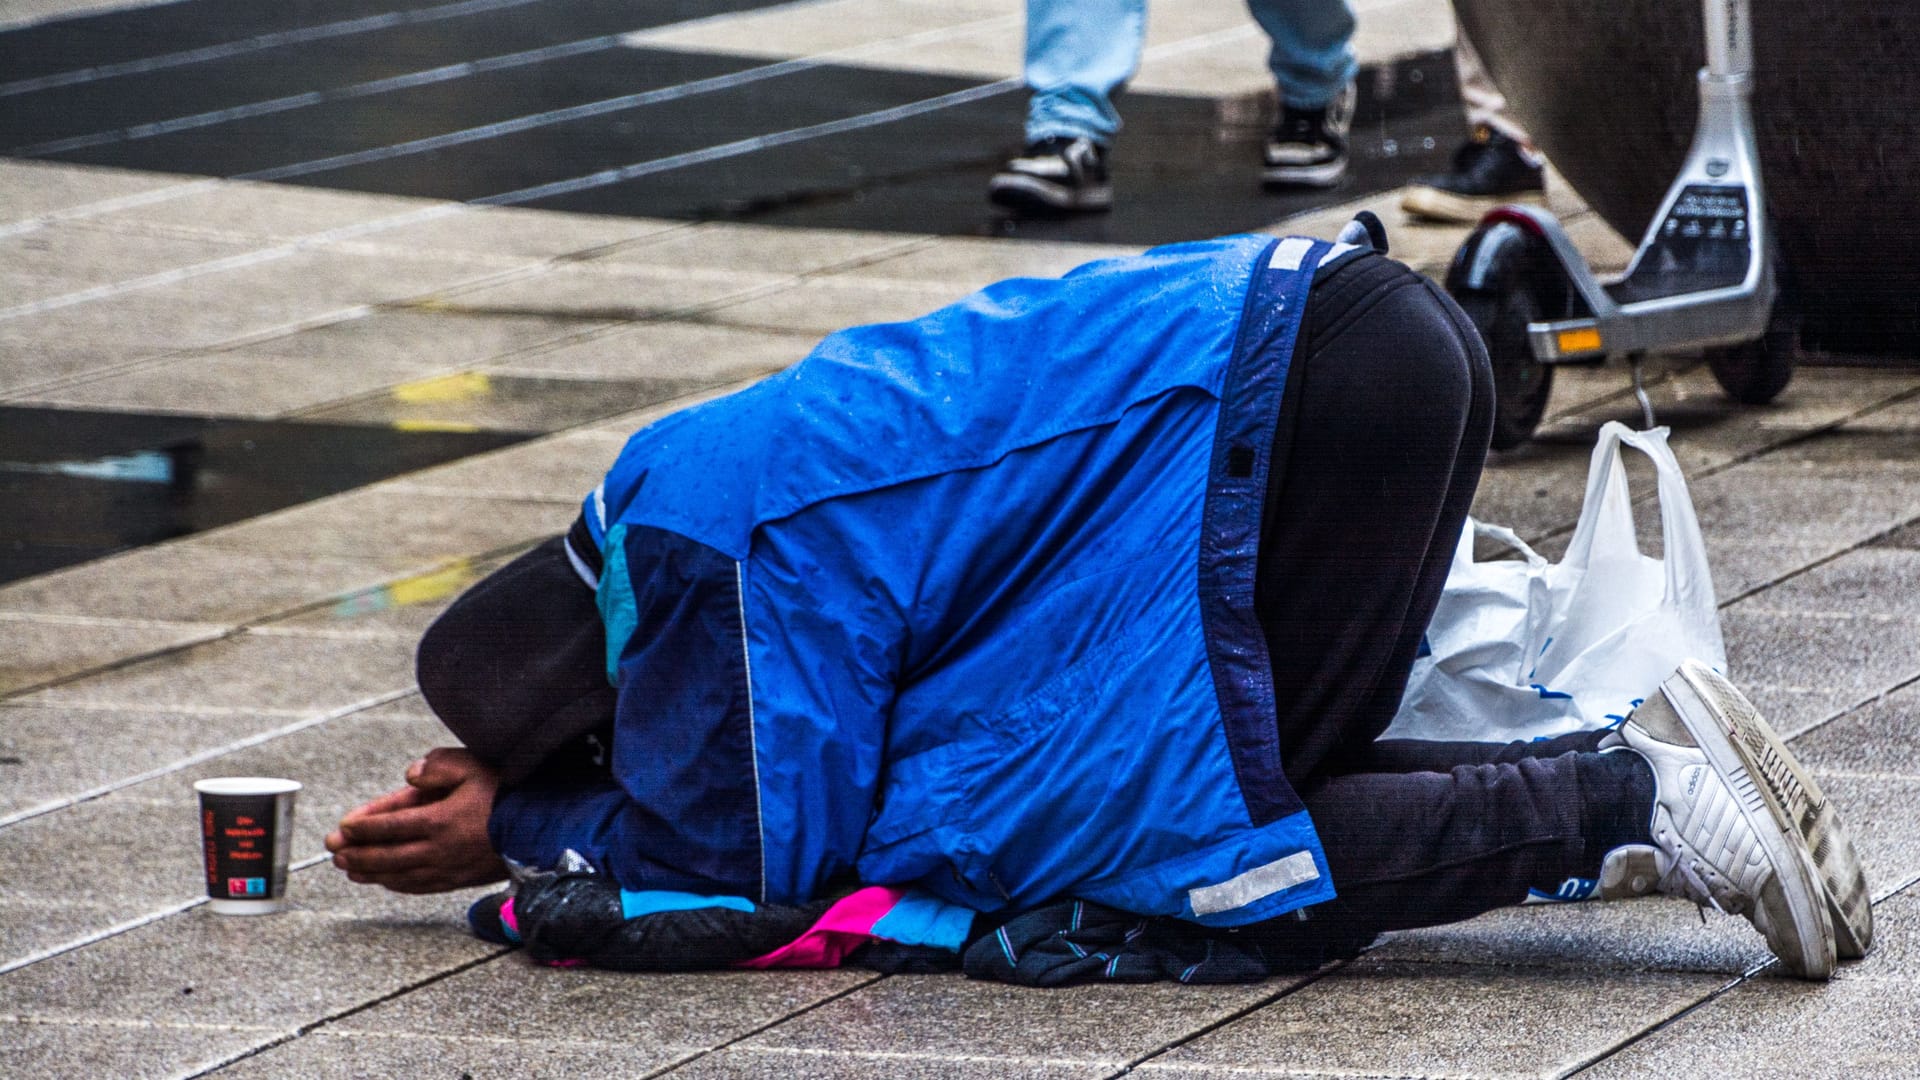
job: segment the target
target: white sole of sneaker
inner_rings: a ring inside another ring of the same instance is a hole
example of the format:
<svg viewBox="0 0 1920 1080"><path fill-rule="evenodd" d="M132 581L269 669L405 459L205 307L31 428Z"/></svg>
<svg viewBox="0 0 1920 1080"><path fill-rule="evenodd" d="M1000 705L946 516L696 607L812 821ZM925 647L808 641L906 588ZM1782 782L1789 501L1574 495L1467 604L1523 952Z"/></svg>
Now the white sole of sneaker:
<svg viewBox="0 0 1920 1080"><path fill-rule="evenodd" d="M1339 184L1349 164L1344 160L1318 165L1301 166L1289 165L1270 165L1265 167L1262 174L1262 181L1264 185L1322 188L1332 187Z"/></svg>
<svg viewBox="0 0 1920 1080"><path fill-rule="evenodd" d="M1830 979L1836 960L1835 934L1826 896L1806 844L1793 821L1773 804L1760 781L1753 778L1736 743L1741 733L1724 712L1694 688L1697 662L1687 661L1660 689L1714 770L1733 794L1736 806L1758 840L1782 886L1800 955L1778 955L1787 972L1808 980Z"/></svg>
<svg viewBox="0 0 1920 1080"><path fill-rule="evenodd" d="M1863 958L1871 948L1873 932L1871 893L1860 860L1836 809L1746 697L1723 676L1695 660L1681 665L1680 675L1721 720L1749 773L1759 780L1776 813L1794 824L1811 856L1829 906L1838 958L1849 960Z"/></svg>
<svg viewBox="0 0 1920 1080"><path fill-rule="evenodd" d="M988 199L997 205L1016 210L1066 212L1095 212L1111 209L1112 185L1091 186L1077 191L1065 185L1040 178L1013 174L998 174L988 184Z"/></svg>
<svg viewBox="0 0 1920 1080"><path fill-rule="evenodd" d="M1544 192L1523 192L1500 196L1466 196L1423 185L1407 188L1402 196L1401 207L1407 213L1430 220L1469 225L1478 223L1485 214L1498 206L1513 203L1544 204Z"/></svg>

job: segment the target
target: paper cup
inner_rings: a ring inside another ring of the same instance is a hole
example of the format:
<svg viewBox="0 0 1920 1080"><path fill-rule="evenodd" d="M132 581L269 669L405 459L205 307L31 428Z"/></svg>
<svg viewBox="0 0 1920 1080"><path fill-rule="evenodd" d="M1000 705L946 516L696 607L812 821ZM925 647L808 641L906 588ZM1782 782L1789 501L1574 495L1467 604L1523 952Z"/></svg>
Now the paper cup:
<svg viewBox="0 0 1920 1080"><path fill-rule="evenodd" d="M218 913L257 916L282 910L285 904L295 795L303 785L291 780L260 777L230 777L201 780L193 784L199 798L205 869L210 906Z"/></svg>

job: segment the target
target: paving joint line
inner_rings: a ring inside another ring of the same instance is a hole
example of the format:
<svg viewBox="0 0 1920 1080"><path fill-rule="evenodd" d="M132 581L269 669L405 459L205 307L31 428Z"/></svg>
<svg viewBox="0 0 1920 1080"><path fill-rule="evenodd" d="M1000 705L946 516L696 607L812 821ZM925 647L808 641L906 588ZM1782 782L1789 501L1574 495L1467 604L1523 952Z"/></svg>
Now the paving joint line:
<svg viewBox="0 0 1920 1080"><path fill-rule="evenodd" d="M444 568L449 559L433 560L426 570L411 569L377 585L352 589L275 611L256 614L215 634L163 648L121 657L94 667L38 683L17 688L0 695L0 706L12 707L21 704L15 700L26 695L115 671L139 663L187 651L191 649L235 638L286 619L319 611L345 600L437 568ZM523 552L547 538L543 536L509 542L461 558L482 561ZM261 713L261 709L228 708L220 711L224 713ZM558 434L584 428L583 424L551 433ZM97 705L101 709L118 709L119 705ZM366 485L349 491L357 492L378 485ZM75 703L72 707L87 708L87 703ZM8 819L0 819L0 828L8 823Z"/></svg>
<svg viewBox="0 0 1920 1080"><path fill-rule="evenodd" d="M1823 718L1782 738L1791 742L1818 731L1848 716L1884 702L1886 698L1920 682L1920 673L1915 673L1883 689L1842 707Z"/></svg>
<svg viewBox="0 0 1920 1080"><path fill-rule="evenodd" d="M1563 1078L1582 1072L1677 1024L1687 1017L1711 1004L1735 989L1752 981L1762 972L1778 963L1777 958L1770 958L1747 969L1732 980L1618 1043L1590 1057L1558 1075ZM1898 885L1871 899L1870 906L1876 906L1920 884L1920 872L1915 872ZM1901 685L1907 685L1920 680L1919 675Z"/></svg>
<svg viewBox="0 0 1920 1080"><path fill-rule="evenodd" d="M1919 384L1805 431L1794 433L1781 440L1737 454L1718 464L1704 467L1688 478L1689 490L1696 480L1714 476L1796 445L1818 438L1856 420L1899 405L1920 396ZM1810 566L1783 576L1717 605L1722 608L1761 589L1772 587L1836 556L1830 556ZM1536 544L1572 533L1577 527L1577 515L1575 521L1542 532L1528 542ZM1648 490L1630 500L1635 505L1657 501L1657 491ZM1587 411L1590 406L1627 394L1620 394L1598 399L1566 414L1571 417ZM1916 518L1868 539L1877 540L1920 519Z"/></svg>
<svg viewBox="0 0 1920 1080"><path fill-rule="evenodd" d="M682 1059L670 1063L645 1074L642 1080L655 1080L696 1061L701 1060L787 1022L798 1018L864 989L889 979L891 975L875 972L871 977L719 1043L699 1050Z"/></svg>
<svg viewBox="0 0 1920 1080"><path fill-rule="evenodd" d="M212 180L194 182L57 211L0 228L0 238L62 221L70 221L190 195L224 182L256 182L276 180L440 148L630 108L635 108L807 71L839 60L864 58L868 53L892 51L969 34L1011 20L1010 16L999 16L868 42L846 48L784 59L731 73L541 113L537 113L386 146L293 163ZM809 6L831 0L800 0L791 3L675 23L615 35L619 38L722 21L776 10ZM9 151L30 156L34 150L57 152L61 145L51 142ZM314 93L348 98L362 96L351 86ZM468 64L496 64L508 57L494 57ZM194 118L182 116L160 125Z"/></svg>
<svg viewBox="0 0 1920 1080"><path fill-rule="evenodd" d="M0 98L131 75L158 71L258 52L293 44L326 40L406 26L419 25L538 3L542 0L458 0L452 3L400 12L392 12L266 33L192 49L0 83Z"/></svg>
<svg viewBox="0 0 1920 1080"><path fill-rule="evenodd" d="M1350 965L1353 960L1339 960L1286 985L1282 988L1182 1036L1173 1039L1128 1061L1122 1068L1108 1076L1105 1080L1118 1080L1144 1064L1182 1047L1249 1016L1285 998L1314 985Z"/></svg>
<svg viewBox="0 0 1920 1080"><path fill-rule="evenodd" d="M500 285L577 263L590 264L623 250L664 243L714 222L690 220L638 236L545 257L537 261L407 297L355 305L243 335L202 348L174 350L69 376L21 386L0 394L0 403L91 385L186 358L251 347L384 312L431 312L443 309L451 318L467 314L460 309L434 304L436 297ZM633 326L666 321L687 321L702 325L721 325L717 321L692 318L706 311L780 292L769 282L747 292L704 301L643 319L592 327L560 338L511 350L488 359L481 366L492 365L511 358L561 349L630 330ZM943 237L932 235L911 237L873 252L794 275L795 280L783 287L856 269L931 246ZM301 406L276 413L274 419L297 418L316 409L373 399L389 387L312 406ZM468 209L467 204L443 204ZM448 368L449 373L467 369Z"/></svg>
<svg viewBox="0 0 1920 1080"><path fill-rule="evenodd" d="M215 747L202 750L149 770L100 785L66 797L1 816L0 829L9 828L27 821L105 797L118 791L180 772L221 757L390 703L418 692L416 688L409 687L377 694L356 702Z"/></svg>
<svg viewBox="0 0 1920 1080"><path fill-rule="evenodd" d="M11 688L0 694L0 704L12 705L25 696L93 676L108 673L145 660L174 654L229 639L242 632L243 626L227 626L218 630L183 640L163 647L112 659L96 666Z"/></svg>
<svg viewBox="0 0 1920 1080"><path fill-rule="evenodd" d="M374 1008L405 995L498 960L514 951L512 947L502 947L486 955L464 962L371 999L323 1016L299 1027L287 1034L212 1062L191 1066L187 1070L173 1074L176 1080L193 1080L299 1039L331 1024Z"/></svg>
<svg viewBox="0 0 1920 1080"><path fill-rule="evenodd" d="M326 244L447 217L475 206L513 205L591 189L693 165L703 164L803 141L860 130L1004 94L1024 86L1022 79L1012 77L949 93L827 121L602 170L585 175L458 202L439 204L410 212L323 230L279 244L0 309L0 322L281 260ZM1148 48L1142 56L1155 57L1171 56L1229 42L1252 33L1251 27L1241 26L1225 31L1202 34Z"/></svg>
<svg viewBox="0 0 1920 1080"><path fill-rule="evenodd" d="M506 284L545 272L549 268L567 265L577 256L595 257L587 253L608 251L648 237L636 237L499 269L410 296L353 305L241 335L203 348L177 349L102 368L15 388L0 396L0 400L16 400L23 396L45 394L89 385L184 358L238 350L345 323L383 312L413 312L430 310L433 299L454 290L469 291ZM678 233L695 226L696 222L670 227L650 236ZM474 209L462 203L444 203L455 211ZM460 312L450 309L447 314L458 318ZM317 250L326 250L332 245L319 245Z"/></svg>
<svg viewBox="0 0 1920 1080"><path fill-rule="evenodd" d="M1891 536L1920 523L1920 514L1890 526L1843 549L1821 557L1798 568L1780 575L1766 582L1756 585L1717 606L1724 608L1782 584L1859 551L1872 547ZM1894 621L1905 621L1904 617Z"/></svg>
<svg viewBox="0 0 1920 1080"><path fill-rule="evenodd" d="M210 898L202 895L161 908L55 946L51 946L0 964L0 977L33 965L110 939L206 904ZM332 857L325 853L296 861L289 865L289 874L300 871L328 860Z"/></svg>
<svg viewBox="0 0 1920 1080"><path fill-rule="evenodd" d="M272 181L327 172L429 152L614 113L668 103L815 70L842 59L860 59L873 52L883 53L976 33L987 24L1011 24L1011 17L999 16L988 19L888 38L844 49L784 59L724 74L517 117L378 147L236 174L234 180Z"/></svg>

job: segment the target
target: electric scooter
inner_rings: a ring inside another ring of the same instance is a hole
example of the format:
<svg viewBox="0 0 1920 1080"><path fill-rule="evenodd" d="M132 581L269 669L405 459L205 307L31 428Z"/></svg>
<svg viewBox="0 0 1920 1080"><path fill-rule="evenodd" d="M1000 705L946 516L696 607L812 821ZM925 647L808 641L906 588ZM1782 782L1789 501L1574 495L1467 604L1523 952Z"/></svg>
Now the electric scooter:
<svg viewBox="0 0 1920 1080"><path fill-rule="evenodd" d="M1769 230L1750 109L1753 61L1749 0L1704 0L1707 65L1699 72L1699 121L1687 156L1623 275L1616 279L1598 279L1550 211L1512 204L1489 211L1457 252L1446 275L1446 288L1479 329L1490 355L1497 394L1493 448L1511 449L1531 437L1546 408L1555 364L1625 359L1631 366L1634 390L1649 428L1655 419L1641 379L1646 354L1701 352L1722 388L1737 401L1759 404L1772 400L1790 382L1800 321L1780 288L1776 249Z"/></svg>

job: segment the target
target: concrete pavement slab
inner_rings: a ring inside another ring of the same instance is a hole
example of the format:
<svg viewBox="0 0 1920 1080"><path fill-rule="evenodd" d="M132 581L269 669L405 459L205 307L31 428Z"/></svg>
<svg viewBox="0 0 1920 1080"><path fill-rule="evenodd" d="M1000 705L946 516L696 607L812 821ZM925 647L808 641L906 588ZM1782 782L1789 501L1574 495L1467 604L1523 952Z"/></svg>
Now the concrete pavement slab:
<svg viewBox="0 0 1920 1080"><path fill-rule="evenodd" d="M0 635L6 639L6 649L0 656L0 694L18 693L99 667L219 638L228 628L219 624L101 619L92 617L0 613Z"/></svg>
<svg viewBox="0 0 1920 1080"><path fill-rule="evenodd" d="M1798 985L1775 979L1744 983L1602 1061L1582 1075L1607 1078L1689 1074L1709 1069L1722 1075L1791 1076L1808 1080L1910 1077L1920 1054L1920 998L1912 992L1917 907L1911 898L1897 898L1876 907L1876 952L1859 963L1844 965L1831 983Z"/></svg>
<svg viewBox="0 0 1920 1080"><path fill-rule="evenodd" d="M416 472L388 483L386 489L577 503L598 484L626 441L624 436L611 431L570 431L488 453L474 455L440 467Z"/></svg>
<svg viewBox="0 0 1920 1080"><path fill-rule="evenodd" d="M678 271L696 267L706 270L787 276L806 274L888 258L892 253L916 250L931 242L931 238L902 233L843 230L790 229L729 222L713 222L683 227L591 254L583 265L664 267Z"/></svg>
<svg viewBox="0 0 1920 1080"><path fill-rule="evenodd" d="M504 273L498 262L460 253L422 252L369 254L340 247L300 247L290 242L263 241L246 258L260 260L205 273L195 264L181 266L183 281L140 288L132 294L151 302L183 304L193 307L205 333L220 333L220 343L249 334L340 316L348 309L391 302L496 279Z"/></svg>
<svg viewBox="0 0 1920 1080"><path fill-rule="evenodd" d="M899 282L857 281L832 277L802 281L798 286L714 308L703 314L703 321L755 328L777 328L822 336L845 327L910 319L929 313L964 296L970 289L962 284L933 285Z"/></svg>
<svg viewBox="0 0 1920 1080"><path fill-rule="evenodd" d="M165 232L251 240L291 240L347 226L374 222L407 214L436 204L436 200L234 180L221 180L215 184L192 189L174 197L86 216L87 223L128 235L144 232ZM199 178L180 176L182 182Z"/></svg>
<svg viewBox="0 0 1920 1080"><path fill-rule="evenodd" d="M441 367L427 357L367 355L349 365L283 357L248 349L168 358L22 395L19 401L64 407L134 411L159 411L265 419L310 409L438 373Z"/></svg>
<svg viewBox="0 0 1920 1080"><path fill-rule="evenodd" d="M456 311L496 315L533 315L598 322L631 321L655 318L724 300L785 286L793 280L786 275L764 272L678 270L634 264L604 264L597 262L548 267L498 283L451 291L436 298L437 306Z"/></svg>
<svg viewBox="0 0 1920 1080"><path fill-rule="evenodd" d="M410 651L384 640L286 632L270 634L246 632L42 690L19 699L19 704L44 705L74 704L134 708L182 708L188 710L254 710L273 715L314 713L342 708L413 685Z"/></svg>
<svg viewBox="0 0 1920 1080"><path fill-rule="evenodd" d="M251 249L246 239L209 236L194 237L108 231L89 224L57 223L22 234L0 237L0 293L8 306L22 305L166 270L235 255Z"/></svg>
<svg viewBox="0 0 1920 1080"><path fill-rule="evenodd" d="M251 714L173 713L149 709L99 709L71 706L24 706L0 703L0 821L22 811L60 801L175 760L232 743L260 731L260 717Z"/></svg>
<svg viewBox="0 0 1920 1080"><path fill-rule="evenodd" d="M380 249L468 252L496 259L535 260L596 254L645 238L689 228L686 222L637 217L624 217L528 210L514 207L465 206L456 213L412 223L397 224L353 241L353 246Z"/></svg>
<svg viewBox="0 0 1920 1080"><path fill-rule="evenodd" d="M389 363L405 360L421 373L460 370L536 348L551 346L614 325L570 316L527 312L482 313L447 309L426 298L364 311L349 311L336 320L235 347L232 352L318 362L336 366L351 366L370 356Z"/></svg>
<svg viewBox="0 0 1920 1080"><path fill-rule="evenodd" d="M1803 763L1821 773L1920 776L1920 686L1910 684L1793 740L1793 748Z"/></svg>
<svg viewBox="0 0 1920 1080"><path fill-rule="evenodd" d="M814 1007L880 978L872 972L851 970L646 974L535 967L516 953L338 1022L333 1031L372 1035L426 1035L585 1042L615 1039L637 1048L704 1049L735 1040L768 1024Z"/></svg>
<svg viewBox="0 0 1920 1080"><path fill-rule="evenodd" d="M1725 984L1724 976L1669 973L1610 973L1599 979L1584 971L1517 969L1476 964L1410 964L1364 958L1264 1008L1141 1066L1136 1075L1173 1078L1192 1068L1312 1075L1534 1077L1557 1075L1603 1053L1664 1016L1670 1016Z"/></svg>
<svg viewBox="0 0 1920 1080"><path fill-rule="evenodd" d="M15 1016L58 1022L111 1020L199 1025L210 1034L209 1053L172 1063L175 1070L221 1052L234 1053L265 1044L259 1028L285 1036L318 1019L359 1007L465 964L479 963L500 950L463 934L437 917L398 908L384 916L348 919L291 910L272 916L245 918L220 915L203 906L15 971L0 980L0 1010Z"/></svg>
<svg viewBox="0 0 1920 1080"><path fill-rule="evenodd" d="M164 173L17 159L0 159L0 226L15 225L103 202L150 194L187 183L205 183L204 178L176 176Z"/></svg>
<svg viewBox="0 0 1920 1080"><path fill-rule="evenodd" d="M0 829L0 849L12 871L0 888L0 898L23 907L39 900L59 904L86 904L100 914L98 920L85 928L90 934L204 894L205 880L199 860L196 812L191 786L176 775L142 786L144 791L165 794L163 799L118 794L88 801L63 811L34 818ZM73 939L30 924L13 935L15 948L6 961ZM296 806L296 827L308 832L300 809ZM12 975L0 977L0 996L5 994ZM309 843L298 848L303 856L314 852Z"/></svg>
<svg viewBox="0 0 1920 1080"><path fill-rule="evenodd" d="M1773 614L1781 617L1838 618L1870 618L1888 621L1920 621L1920 553L1904 548L1879 546L1870 542L1784 580L1737 605L1744 612Z"/></svg>
<svg viewBox="0 0 1920 1080"><path fill-rule="evenodd" d="M392 580L415 561L370 553L367 557L284 555L209 547L195 537L138 549L0 587L0 612L235 624Z"/></svg>
<svg viewBox="0 0 1920 1080"><path fill-rule="evenodd" d="M1526 905L1500 909L1465 922L1393 934L1369 956L1381 960L1493 965L1515 970L1559 970L1588 972L1599 983L1621 973L1649 971L1715 974L1731 979L1772 958L1763 938L1744 918L1709 912L1704 922L1694 905L1678 898L1651 897L1624 901Z"/></svg>
<svg viewBox="0 0 1920 1080"><path fill-rule="evenodd" d="M716 382L712 379L687 379L641 375L620 379L504 375L492 372L465 371L399 385L351 400L308 409L299 414L302 420L424 431L544 432L565 429L634 409L671 401Z"/></svg>
<svg viewBox="0 0 1920 1080"><path fill-rule="evenodd" d="M986 1047L971 1055L924 1055L896 1052L808 1051L732 1045L675 1068L669 1075L678 1080L780 1080L798 1075L823 1080L980 1080L1087 1080L1114 1075L1113 1064L1102 1061L1039 1060L1021 1057L1012 1052L1001 1055Z"/></svg>
<svg viewBox="0 0 1920 1080"><path fill-rule="evenodd" d="M453 559L367 589L344 594L330 601L254 627L257 632L308 631L333 635L356 635L398 639L410 648L416 645L422 633L463 591L508 561L506 556L483 559Z"/></svg>
<svg viewBox="0 0 1920 1080"><path fill-rule="evenodd" d="M1691 474L1779 447L1783 460L1852 460L1887 448L1885 439L1856 442L1840 432L1812 434L1804 443L1795 441L1829 426L1872 413L1920 387L1920 371L1910 369L1874 370L1830 368L1803 368L1779 399L1766 406L1744 406L1730 401L1703 366L1662 382L1652 393L1658 421L1684 436L1672 442L1681 465ZM1591 414L1614 418L1637 417L1637 406L1628 399L1596 405ZM1812 457L1799 448L1825 445L1823 453Z"/></svg>
<svg viewBox="0 0 1920 1080"><path fill-rule="evenodd" d="M1004 279L1016 277L1058 277L1088 262L1134 254L1135 248L1113 245L1038 242L1014 245L973 237L948 237L931 241L921 246L836 274L835 280L845 282L853 279L876 278L921 283L940 288L962 287L979 288Z"/></svg>
<svg viewBox="0 0 1920 1080"><path fill-rule="evenodd" d="M591 425L585 430L616 433L624 437L651 423L675 412L743 390L758 382L758 378L751 378L694 393L670 403L625 414Z"/></svg>
<svg viewBox="0 0 1920 1080"><path fill-rule="evenodd" d="M918 67L907 58L918 44L920 50L952 49L954 40L985 36L997 49L1002 61L984 70L1001 73L1009 59L1018 67L1020 6L1007 0L965 0L945 5L922 0L892 3L881 0L830 0L802 6L786 4L625 34L624 41L632 46L765 57L828 56L844 62L864 62L899 69L952 71L951 63L932 68ZM918 64L940 64L944 58L935 52L930 60L923 51ZM957 69L964 74L983 70L971 64Z"/></svg>
<svg viewBox="0 0 1920 1080"><path fill-rule="evenodd" d="M304 1034L207 1074L225 1080L298 1076L320 1080L359 1080L366 1077L429 1076L489 1077L507 1075L528 1080L617 1080L646 1075L698 1051L634 1045L614 1038L599 1042L572 1042L549 1038L517 1040L492 1036L463 1038L409 1034L344 1033L329 1027Z"/></svg>
<svg viewBox="0 0 1920 1080"><path fill-rule="evenodd" d="M885 1032L884 1050L915 1056L969 1056L989 1046L1011 1058L1110 1064L1116 1068L1283 990L1286 980L1239 986L1188 986L1179 984L1089 985L1044 992L950 975L888 978L743 1041L742 1050L783 1049L826 1053L874 1050L876 1032ZM1115 1014L1130 1017L1123 1027L1110 1022Z"/></svg>
<svg viewBox="0 0 1920 1080"><path fill-rule="evenodd" d="M381 259L335 252L277 253L256 265L206 272L177 268L147 282L130 278L109 295L0 320L0 352L31 348L40 342L53 342L67 349L104 349L112 356L147 357L236 343L250 337L275 335L356 314L359 308L497 275L495 268L459 262L458 255ZM83 294L69 293L44 302L65 304ZM22 378L18 385L29 388L49 381Z"/></svg>
<svg viewBox="0 0 1920 1080"><path fill-rule="evenodd" d="M0 324L0 400L13 400L30 388L108 373L166 353L165 349L148 342L66 342L55 339L45 341L35 340L30 333L9 332L5 324Z"/></svg>
<svg viewBox="0 0 1920 1080"><path fill-rule="evenodd" d="M65 906L84 905L90 921L75 933L72 918L58 925L25 920L9 935L9 951L0 964L190 902L205 894L196 829L194 780L227 775L283 775L305 784L295 804L293 862L324 856L322 839L347 810L400 785L406 764L448 738L438 723L419 710L365 711L234 751L200 764L182 765L154 778L62 810L0 828L0 856L13 871L0 886L0 901L23 907L42 902ZM288 896L295 911L380 918L391 903L426 903L351 884L325 863L292 874ZM441 896L434 905L417 907L457 929L463 906L458 897ZM0 977L0 995L4 995L10 976Z"/></svg>
<svg viewBox="0 0 1920 1080"><path fill-rule="evenodd" d="M44 949L79 940L89 939L102 929L126 920L127 913L116 905L83 901L58 901L36 896L26 898L0 897L0 964L10 963ZM0 1035L0 1054L7 1046L4 1037Z"/></svg>
<svg viewBox="0 0 1920 1080"><path fill-rule="evenodd" d="M446 559L467 557L533 541L563 531L573 517L564 504L548 501L482 498L396 491L374 486L281 511L204 534L200 541L213 549L268 551L280 555L358 556L371 553L422 565Z"/></svg>
<svg viewBox="0 0 1920 1080"><path fill-rule="evenodd" d="M158 1079L196 1071L193 1064L215 1065L226 1056L221 1049L269 1041L285 1029L268 1026L239 1028L228 1025L171 1025L163 1022L69 1021L23 1020L0 1016L0 1070L11 1076L45 1076L52 1077L109 1076L134 1080Z"/></svg>
<svg viewBox="0 0 1920 1080"><path fill-rule="evenodd" d="M487 370L504 374L623 378L645 375L692 378L711 377L729 382L770 374L804 358L820 335L713 325L672 320L659 320L627 325L552 347L522 352L490 363Z"/></svg>
<svg viewBox="0 0 1920 1080"><path fill-rule="evenodd" d="M1920 624L1860 618L1811 618L1793 615L1749 614L1740 603L1722 611L1722 630L1727 644L1729 673L1781 731L1791 734L1827 718L1837 711L1920 676ZM1788 691L1787 696L1777 696L1775 690Z"/></svg>

